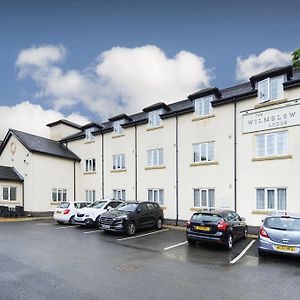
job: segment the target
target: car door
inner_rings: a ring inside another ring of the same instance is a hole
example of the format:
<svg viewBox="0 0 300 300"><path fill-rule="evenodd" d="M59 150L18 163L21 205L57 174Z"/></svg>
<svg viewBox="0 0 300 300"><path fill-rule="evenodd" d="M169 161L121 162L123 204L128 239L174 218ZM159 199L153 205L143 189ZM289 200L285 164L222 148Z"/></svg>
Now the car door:
<svg viewBox="0 0 300 300"><path fill-rule="evenodd" d="M140 203L136 211L136 218L135 216L136 223L138 228L144 228L149 226L149 223L151 223L150 219L150 215L147 204L145 203Z"/></svg>
<svg viewBox="0 0 300 300"><path fill-rule="evenodd" d="M240 238L244 236L245 228L244 228L245 226L243 221L241 221L241 217L235 212L232 212L232 213L234 217L237 222L237 229L238 237Z"/></svg>
<svg viewBox="0 0 300 300"><path fill-rule="evenodd" d="M156 224L158 217L156 208L154 204L152 203L147 203L147 205L149 212L149 228L150 226L152 227Z"/></svg>
<svg viewBox="0 0 300 300"><path fill-rule="evenodd" d="M236 219L235 212L231 211L229 211L227 217L230 225L232 229L233 240L235 240L239 238L239 220Z"/></svg>

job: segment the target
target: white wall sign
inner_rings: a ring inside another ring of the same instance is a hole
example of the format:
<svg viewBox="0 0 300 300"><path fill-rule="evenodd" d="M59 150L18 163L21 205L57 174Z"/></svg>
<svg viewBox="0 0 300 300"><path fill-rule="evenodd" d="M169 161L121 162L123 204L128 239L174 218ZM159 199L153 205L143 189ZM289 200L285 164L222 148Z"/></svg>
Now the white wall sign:
<svg viewBox="0 0 300 300"><path fill-rule="evenodd" d="M255 113L247 113L243 114L243 133L247 133L260 131L278 128L300 125L300 103L296 103L288 106L262 111Z"/></svg>

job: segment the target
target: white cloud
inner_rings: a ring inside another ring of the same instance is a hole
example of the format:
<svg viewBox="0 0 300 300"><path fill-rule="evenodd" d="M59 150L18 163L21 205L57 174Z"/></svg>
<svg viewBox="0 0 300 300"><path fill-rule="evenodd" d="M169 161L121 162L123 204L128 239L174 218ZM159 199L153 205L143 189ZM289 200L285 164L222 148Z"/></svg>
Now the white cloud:
<svg viewBox="0 0 300 300"><path fill-rule="evenodd" d="M291 52L281 52L280 50L273 48L268 48L262 52L258 55L252 54L246 58L237 57L236 64L236 72L235 70L237 80L248 80L252 76L256 74L272 68L286 65L291 64Z"/></svg>
<svg viewBox="0 0 300 300"><path fill-rule="evenodd" d="M0 106L0 113L1 117L0 128L0 140L4 140L3 139L9 128L11 128L39 135L46 137L50 137L50 129L45 125L58 120L59 119L65 118L76 123L81 125L85 124L89 122L89 120L77 113L74 113L68 116L65 116L59 112L52 110L47 110L43 109L40 105L36 105L26 101L11 107L7 106Z"/></svg>
<svg viewBox="0 0 300 300"><path fill-rule="evenodd" d="M28 76L33 79L39 89L35 96L42 100L52 101L53 108L57 110L67 107L74 107L78 104L84 105L88 109L103 118L120 112L133 113L148 105L158 101L170 102L185 98L189 94L197 90L208 86L212 77L211 71L205 67L205 59L187 51L181 51L172 58L168 58L162 50L155 46L146 46L135 48L128 48L116 47L102 53L90 68L85 70L64 70L56 64L65 60L66 49L61 46L47 45L38 47L22 50L17 60L16 65L19 71L19 76Z"/></svg>

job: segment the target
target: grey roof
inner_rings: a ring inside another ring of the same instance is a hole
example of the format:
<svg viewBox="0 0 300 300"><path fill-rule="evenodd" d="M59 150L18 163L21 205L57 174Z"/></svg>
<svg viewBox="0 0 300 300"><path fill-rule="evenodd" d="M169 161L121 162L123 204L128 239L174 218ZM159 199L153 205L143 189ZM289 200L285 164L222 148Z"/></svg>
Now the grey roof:
<svg viewBox="0 0 300 300"><path fill-rule="evenodd" d="M0 165L0 180L11 181L22 182L24 181L22 177L13 167L3 166Z"/></svg>
<svg viewBox="0 0 300 300"><path fill-rule="evenodd" d="M66 147L66 146L59 142L53 140L38 136L12 129L9 130L0 148L0 155L5 147L11 135L14 134L19 141L31 152L45 154L52 156L68 159L75 161L80 161L80 158Z"/></svg>
<svg viewBox="0 0 300 300"><path fill-rule="evenodd" d="M77 129L81 129L81 126L75 123L65 119L61 119L59 120L48 124L45 126L51 127L55 126L59 124L63 124Z"/></svg>

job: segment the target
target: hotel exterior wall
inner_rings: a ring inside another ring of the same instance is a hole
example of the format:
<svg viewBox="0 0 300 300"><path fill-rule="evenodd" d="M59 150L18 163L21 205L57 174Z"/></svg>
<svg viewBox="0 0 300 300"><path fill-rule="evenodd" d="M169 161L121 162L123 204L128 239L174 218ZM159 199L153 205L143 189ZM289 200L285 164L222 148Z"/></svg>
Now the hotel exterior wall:
<svg viewBox="0 0 300 300"><path fill-rule="evenodd" d="M215 206L218 208L234 208L234 197L233 156L233 146L234 142L233 129L233 104L228 104L223 106L214 108L212 117L196 120L197 119L194 113L186 114L179 117L179 134L178 138L179 148L179 218L184 220L189 219L195 209L194 206L194 200L193 189L198 188L215 188ZM193 153L192 144L214 141L215 143L214 161L193 166Z"/></svg>
<svg viewBox="0 0 300 300"><path fill-rule="evenodd" d="M73 127L62 124L57 124L59 125L52 126L50 129L50 138L57 141L65 137L76 133L80 131L79 129L73 128Z"/></svg>
<svg viewBox="0 0 300 300"><path fill-rule="evenodd" d="M135 200L135 131L134 127L124 129L124 133L122 135L118 135L114 132L106 133L104 136L104 155L105 159L104 166L104 177L105 179L104 184L105 188L104 189L106 198L113 198L113 190L125 190L126 195L126 199L131 201ZM125 154L125 170L113 170L113 155L117 155L119 154Z"/></svg>
<svg viewBox="0 0 300 300"><path fill-rule="evenodd" d="M176 159L175 152L175 143L176 139L175 130L175 118L171 118L162 120L162 126L158 127L155 129L148 127L148 124L138 126L137 130L138 142L138 200L143 201L147 200L147 189L164 189L164 203L163 208L165 208L164 213L165 218L172 219L176 219L176 211L175 207L176 195L175 185L176 187L175 168ZM164 165L160 168L148 168L147 151L153 149L159 149L162 148L164 153Z"/></svg>
<svg viewBox="0 0 300 300"><path fill-rule="evenodd" d="M96 190L96 200L101 199L102 197L102 165L101 161L102 155L102 146L101 135L99 135L94 137L94 140L90 141L86 141L85 139L76 140L68 143L68 148L81 158L81 162L76 162L76 172L75 176L76 180L76 201L85 201L86 197L85 190ZM92 159L95 158L96 160L96 172L87 173L85 170L85 159Z"/></svg>
<svg viewBox="0 0 300 300"><path fill-rule="evenodd" d="M256 208L256 188L287 188L287 211L300 212L300 206L299 197L300 195L299 187L300 145L300 126L287 127L283 128L276 128L264 131L260 131L251 133L243 133L242 122L242 111L256 108L253 112L258 112L284 107L290 103L284 103L262 107L257 107L259 102L257 97L246 100L237 103L237 183L237 197L238 201L237 210L241 215L246 217L248 224L255 225L260 225L263 218L270 211L258 211ZM257 134L275 132L280 131L288 131L288 156L284 159L279 159L275 157L269 160L253 161L256 157L255 150L256 143L255 138ZM288 101L299 98L300 92L300 88L285 91L284 96Z"/></svg>

